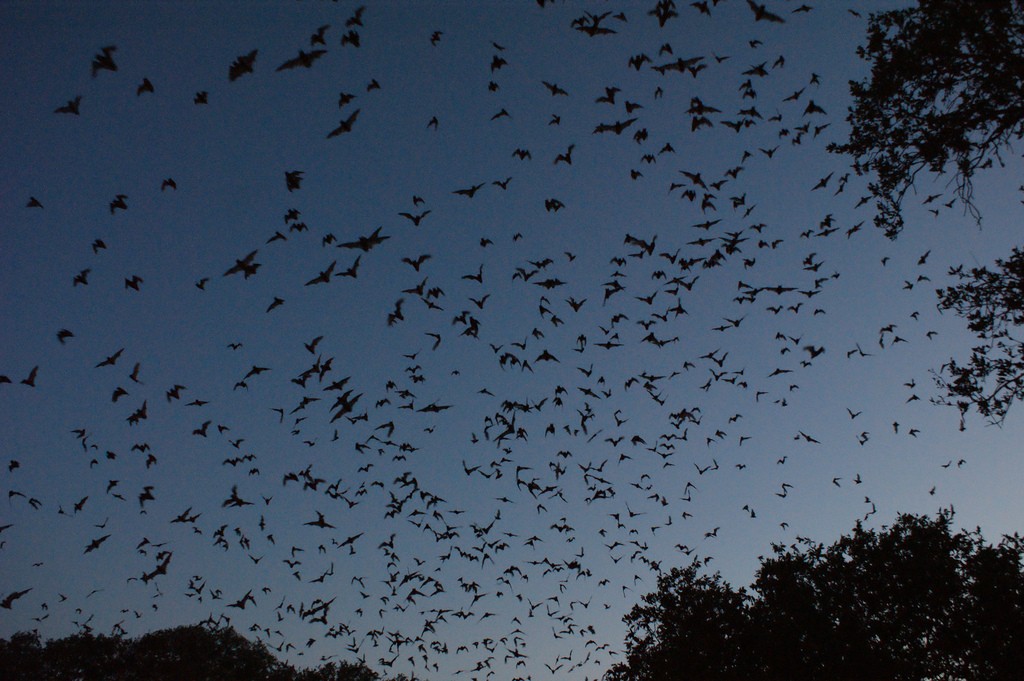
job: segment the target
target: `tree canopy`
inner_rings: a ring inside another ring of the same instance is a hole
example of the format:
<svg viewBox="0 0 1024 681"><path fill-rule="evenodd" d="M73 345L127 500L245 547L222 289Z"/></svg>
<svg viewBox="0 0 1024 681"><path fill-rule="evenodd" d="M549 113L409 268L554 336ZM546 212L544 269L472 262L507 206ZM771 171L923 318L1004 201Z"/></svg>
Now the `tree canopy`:
<svg viewBox="0 0 1024 681"><path fill-rule="evenodd" d="M850 534L827 546L806 539L789 546L776 545L772 556L763 559L752 586L736 590L719 576L702 574L698 564L672 570L660 576L658 587L627 615L627 659L608 671L607 681L650 681L676 679L1017 679L1024 664L1024 542L1017 534L992 545L985 542L979 530L954 532L951 508L932 517L903 514L889 527L874 531L858 523Z"/></svg>
<svg viewBox="0 0 1024 681"><path fill-rule="evenodd" d="M329 662L313 669L299 670L279 660L261 643L251 641L230 628L212 628L200 625L190 625L155 631L136 638L81 633L42 643L38 634L27 632L16 633L8 640L0 639L0 677L8 681L36 681L43 679L58 681L179 681L183 679L194 681L374 681L380 677L363 664Z"/></svg>
<svg viewBox="0 0 1024 681"><path fill-rule="evenodd" d="M1024 342L1016 332L1024 325L1024 252L1016 247L1008 259L996 261L994 269L978 267L965 272L962 267L954 268L950 274L958 278L958 284L938 290L940 310L951 310L968 321L968 329L977 334L981 343L973 348L969 359L962 364L951 358L936 375L936 381L945 394L937 402L958 406L961 416L961 425L967 412L973 407L992 423L1002 423L1013 401L1024 399Z"/></svg>
<svg viewBox="0 0 1024 681"><path fill-rule="evenodd" d="M852 155L857 174L873 173L869 189L876 202L875 224L893 239L903 230L902 202L922 170L938 174L952 173L951 183L967 211L980 222L980 212L973 200L973 179L976 171L991 165L1024 136L1024 0L919 0L918 6L875 14L870 19L866 42L857 53L872 65L869 79L849 83L854 101L849 113L850 133L846 143L830 145L831 151ZM1024 321L1024 256L1016 248L1009 258L997 260L993 268L952 269L958 283L938 291L940 310L951 310L965 319L980 341L966 360L951 359L934 375L942 394L933 401L958 407L963 429L967 412L973 408L991 423L1001 424L1014 401L1024 398L1024 348L1015 333Z"/></svg>
<svg viewBox="0 0 1024 681"><path fill-rule="evenodd" d="M854 102L848 117L852 129L847 143L831 146L831 150L854 156L857 174L872 172L876 178L868 185L877 205L876 225L893 239L903 229L902 201L922 170L940 174L950 172L959 198L976 219L980 215L973 201L972 179L976 170L991 165L1011 143L1024 137L1024 0L920 0L916 7L874 14L870 20L866 42L858 54L872 65L869 79L850 84Z"/></svg>

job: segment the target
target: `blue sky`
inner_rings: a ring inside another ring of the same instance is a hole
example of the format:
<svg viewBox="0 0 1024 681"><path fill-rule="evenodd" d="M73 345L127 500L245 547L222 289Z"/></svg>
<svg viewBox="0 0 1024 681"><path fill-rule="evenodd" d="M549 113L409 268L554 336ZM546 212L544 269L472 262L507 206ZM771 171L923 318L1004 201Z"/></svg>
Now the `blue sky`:
<svg viewBox="0 0 1024 681"><path fill-rule="evenodd" d="M994 537L1020 529L1021 425L1014 410L1001 429L971 417L962 433L955 410L936 406L931 371L971 346L962 324L934 306L950 266L988 264L1019 241L1020 158L977 177L980 229L953 199L946 177L924 178L907 206L907 229L896 242L875 231L865 183L824 146L844 138L849 81L867 75L854 53L870 12L900 3L769 3L786 23L756 22L746 3L727 0L704 15L683 2L663 28L640 4L370 3L354 26L355 3L3 3L0 36L7 47L2 152L0 344L1 403L4 467L0 593L32 589L3 616L0 634L31 628L55 637L84 628L131 633L220 617L300 664L359 658L381 671L431 678L594 678L620 658L624 613L657 583L655 570L701 560L735 584L746 584L773 542L830 541L861 519L871 526L953 505L959 522ZM324 25L325 54L310 67L279 70ZM613 34L589 36L573 28L575 19L604 13ZM256 49L254 72L228 82L229 64ZM118 69L91 74L93 56L110 44ZM259 269L249 278L224 273L253 250ZM338 247L379 230L387 239L367 251ZM650 68L699 56L697 75ZM711 126L692 129L694 99L711 108ZM300 613L333 598L325 623ZM742 300L745 287L795 287ZM80 94L80 116L53 113ZM636 118L620 135L594 128ZM223 507L233 488L252 506ZM350 132L327 136L358 109ZM330 408L349 389L350 414ZM141 581L170 555L165 575ZM329 282L306 286L334 262ZM285 186L290 171L303 172L298 189ZM483 183L472 199L453 193ZM34 388L19 383L38 365ZM321 513L333 529L308 526ZM251 589L255 603L232 608ZM752 121L736 133L723 122ZM113 366L95 366L124 348ZM358 260L357 277L338 277ZM360 46L340 42L353 29ZM615 103L597 101L616 87Z"/></svg>

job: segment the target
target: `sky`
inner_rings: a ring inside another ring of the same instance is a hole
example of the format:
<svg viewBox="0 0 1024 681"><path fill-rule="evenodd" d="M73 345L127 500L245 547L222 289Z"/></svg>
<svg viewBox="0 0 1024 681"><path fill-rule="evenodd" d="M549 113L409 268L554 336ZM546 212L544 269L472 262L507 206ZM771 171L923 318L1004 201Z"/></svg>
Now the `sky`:
<svg viewBox="0 0 1024 681"><path fill-rule="evenodd" d="M825 145L845 140L850 81L868 75L856 53L870 11L904 6L899 2L768 2L782 22L758 21L746 2L679 3L662 27L648 3L521 2L509 2L214 2L8 2L0 4L5 70L0 146L0 375L1 472L0 595L18 594L0 614L0 636L31 629L51 638L81 631L131 634L202 621L230 625L298 665L359 659L386 675L443 678L595 679L622 658L626 612L656 586L658 572L697 561L736 586L751 583L760 557L803 536L829 544L856 524L881 528L902 512L930 514L953 506L957 523L994 539L1021 529L1022 425L1015 409L1000 428L938 404L933 372L972 346L963 321L936 309L935 289L952 284L949 267L987 265L1019 243L1021 162L1013 155L975 179L981 226L965 213L946 177L923 177L906 202L906 230L894 241L875 230L866 182ZM228 79L232 64L255 51L250 71ZM117 70L93 66L105 47Z"/></svg>

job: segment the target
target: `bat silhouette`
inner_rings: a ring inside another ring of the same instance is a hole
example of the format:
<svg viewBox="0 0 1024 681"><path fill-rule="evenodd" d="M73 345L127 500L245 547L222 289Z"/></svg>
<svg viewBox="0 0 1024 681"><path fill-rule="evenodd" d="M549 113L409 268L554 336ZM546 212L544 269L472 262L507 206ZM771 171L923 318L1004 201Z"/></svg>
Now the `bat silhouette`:
<svg viewBox="0 0 1024 681"><path fill-rule="evenodd" d="M275 70L279 72L300 67L310 69L314 62L327 53L327 51L322 49L313 50L308 53L300 49L299 54L295 57L283 63Z"/></svg>
<svg viewBox="0 0 1024 681"><path fill-rule="evenodd" d="M241 272L246 279L255 273L260 264L253 261L259 250L254 250L241 259L236 259L235 264L224 273L224 277Z"/></svg>
<svg viewBox="0 0 1024 681"><path fill-rule="evenodd" d="M78 95L74 99L70 100L65 104L55 109L54 113L60 113L78 115L80 114L79 108L82 96Z"/></svg>
<svg viewBox="0 0 1024 681"><path fill-rule="evenodd" d="M253 73L254 69L254 64L259 50L255 49L244 55L239 56L233 61L229 67L229 74L228 72L229 81L233 82L245 74Z"/></svg>
<svg viewBox="0 0 1024 681"><path fill-rule="evenodd" d="M112 56L114 51L116 51L116 46L109 46L101 48L101 52L94 56L92 63L92 77L96 78L97 72L101 70L118 71L117 65L114 61Z"/></svg>
<svg viewBox="0 0 1024 681"><path fill-rule="evenodd" d="M360 112L360 109L355 109L348 118L341 121L335 129L328 133L327 138L329 139L345 133L352 132L352 127Z"/></svg>
<svg viewBox="0 0 1024 681"><path fill-rule="evenodd" d="M382 227L378 227L370 236L360 236L354 241L339 244L338 248L359 249L365 252L369 251L374 247L384 242L385 240L390 239L390 236L381 236L380 234Z"/></svg>
<svg viewBox="0 0 1024 681"><path fill-rule="evenodd" d="M765 21L777 23L784 23L785 20L782 17L767 10L766 4L759 4L751 0L747 0L747 4L754 13L755 17L755 21Z"/></svg>
<svg viewBox="0 0 1024 681"><path fill-rule="evenodd" d="M29 588L24 590L12 592L5 597L0 603L0 607L7 609L11 609L14 601L19 599L29 593L33 589Z"/></svg>
<svg viewBox="0 0 1024 681"><path fill-rule="evenodd" d="M593 132L595 134L607 132L613 132L617 135L619 135L626 129L632 125L638 118L633 117L624 121L619 121L613 124L609 124L601 123L596 126Z"/></svg>
<svg viewBox="0 0 1024 681"><path fill-rule="evenodd" d="M481 183L467 188L460 189L453 191L453 194L465 196L468 198L473 198L475 194L479 189L483 187L485 183Z"/></svg>

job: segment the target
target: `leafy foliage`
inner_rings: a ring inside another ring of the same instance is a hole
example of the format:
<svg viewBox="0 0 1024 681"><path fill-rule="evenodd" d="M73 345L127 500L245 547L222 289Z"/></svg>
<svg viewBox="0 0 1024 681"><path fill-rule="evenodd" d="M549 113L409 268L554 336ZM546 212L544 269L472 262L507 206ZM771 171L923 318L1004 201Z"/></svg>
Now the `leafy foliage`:
<svg viewBox="0 0 1024 681"><path fill-rule="evenodd" d="M892 239L903 229L902 202L922 169L939 174L951 171L958 196L976 220L981 216L973 201L972 179L976 171L1001 159L1001 153L1024 136L1024 0L919 0L918 6L871 15L866 42L858 54L872 65L869 79L849 84L855 101L848 117L851 127L849 141L829 149L854 156L857 173L875 173L869 188L876 201L876 224ZM972 407L992 423L1002 423L1012 402L1024 398L1024 348L1013 332L1024 320L1024 256L1016 249L1009 259L997 261L995 269L975 268L966 273L959 268L951 272L960 282L939 292L939 309L952 311L965 318L980 340L967 361L949 360L934 377L943 395L933 401L958 406L963 430L965 415Z"/></svg>
<svg viewBox="0 0 1024 681"><path fill-rule="evenodd" d="M628 663L613 668L607 677L612 681L674 678L678 670L685 669L696 678L745 678L753 672L752 659L743 653L757 644L750 639L749 596L744 589L734 590L716 574L712 576L700 575L696 564L683 568L677 568L660 576L657 591L644 597L642 605L635 606L625 620L629 626L627 645L629 649Z"/></svg>
<svg viewBox="0 0 1024 681"><path fill-rule="evenodd" d="M876 224L892 239L903 229L901 203L922 169L939 174L952 170L957 193L975 219L981 217L972 201L974 171L992 164L1009 144L1024 137L1024 0L919 0L919 6L871 15L866 45L859 49L859 56L871 63L870 79L849 84L855 101L848 118L852 128L848 143L830 146L830 150L854 156L857 174L873 172L877 178L868 186L877 203Z"/></svg>
<svg viewBox="0 0 1024 681"><path fill-rule="evenodd" d="M135 639L82 633L42 643L38 634L23 632L13 635L10 640L0 639L0 678L11 681L34 681L40 679L76 681L177 681L183 679L195 681L375 681L379 676L363 664L330 662L314 669L299 670L275 658L262 643L252 642L230 628L209 628L197 624L152 632Z"/></svg>
<svg viewBox="0 0 1024 681"><path fill-rule="evenodd" d="M968 329L977 334L982 343L973 348L969 360L963 364L950 359L936 376L937 383L946 394L937 402L956 405L961 412L961 428L965 414L972 406L992 423L1001 423L1014 400L1024 399L1024 341L1013 334L1024 325L1024 252L1016 247L1008 260L997 260L993 270L983 267L964 272L962 267L951 270L951 275L959 278L959 283L938 291L940 310L951 310L968 321Z"/></svg>
<svg viewBox="0 0 1024 681"><path fill-rule="evenodd" d="M807 539L790 546L776 546L774 555L763 560L751 589L734 589L718 575L700 575L696 564L661 575L657 591L648 595L628 615L627 659L608 672L607 681L650 681L676 679L992 679L1015 678L1024 664L1024 541L1018 536L1006 537L997 545L986 544L978 530L953 532L951 509L934 517L901 515L891 527L871 531L858 523L852 533L827 547Z"/></svg>

